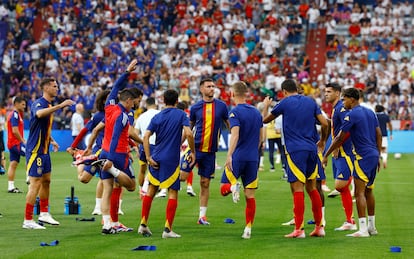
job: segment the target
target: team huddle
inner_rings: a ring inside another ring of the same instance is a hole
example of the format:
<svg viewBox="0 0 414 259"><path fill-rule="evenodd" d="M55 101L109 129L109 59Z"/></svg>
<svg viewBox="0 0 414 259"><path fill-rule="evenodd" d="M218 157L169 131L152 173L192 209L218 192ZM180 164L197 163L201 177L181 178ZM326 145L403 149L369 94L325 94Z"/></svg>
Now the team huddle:
<svg viewBox="0 0 414 259"><path fill-rule="evenodd" d="M229 128L230 138L220 190L223 196L231 194L234 202L239 202L242 185L246 203L245 214L246 224L241 238L250 239L256 211L255 191L258 187L258 173L260 153L264 139L264 125L282 116L283 124L282 128L283 148L286 164L287 180L290 184L293 198L294 231L284 237L291 238L304 238L304 189L311 198L315 227L310 236L325 237L324 200L320 185L321 180L325 179L324 170L331 153L336 189L341 195L346 220L343 225L334 230L358 230L357 223L353 220L352 197L350 189L351 182L355 182L355 195L358 213L359 230L347 236L366 237L377 234L375 223L375 201L373 193L373 186L377 170L382 143L382 135L375 113L359 105L359 91L353 88L342 90L338 84L327 84L325 93L327 101L331 102L334 108L330 120L325 116L314 100L300 94L296 81L288 79L282 83L283 99L271 110L272 98L264 98L262 112L246 102L248 87L243 81L233 83L231 95L235 107L229 111L225 103L214 97L215 84L211 78L202 79L200 83L201 100L191 106L188 114L178 107L179 95L176 90L166 90L163 95L165 106L161 111L156 110L154 97L146 98L146 111L134 121L133 110L139 107L143 94L138 88L126 88L129 74L135 70L137 61L133 60L111 89L101 92L95 103L97 111L67 150L74 158L73 164L77 166L78 180L87 184L95 174L99 174L96 196L96 204L93 214L102 216L103 225L101 233L106 235L133 230L119 222L123 188L131 192L136 190L136 182L130 154L131 149L139 150L139 164L138 183L142 200L141 217L138 233L146 237L153 235L148 225L152 201L159 190L166 190L167 202L166 219L162 238L178 238L182 236L173 231L180 182L192 180L192 169L197 166L200 178L199 217L196 224L209 225L207 214L210 181L214 176L220 131L224 127ZM49 152L50 143L57 150L58 145L51 136L51 127L54 111L75 103L70 99L54 106L50 105L57 95L57 82L53 79L44 79L41 84L43 96L34 102L31 108L30 132L27 143L23 138L15 145L26 144L26 154L29 189L27 194L23 229L42 229L46 228L33 220L33 208L38 195L40 207L39 222L54 225L60 225L48 211L51 164ZM87 133L91 134L86 150L81 151L76 148ZM331 146L325 146L330 133L332 138ZM196 195L189 184L186 193Z"/></svg>

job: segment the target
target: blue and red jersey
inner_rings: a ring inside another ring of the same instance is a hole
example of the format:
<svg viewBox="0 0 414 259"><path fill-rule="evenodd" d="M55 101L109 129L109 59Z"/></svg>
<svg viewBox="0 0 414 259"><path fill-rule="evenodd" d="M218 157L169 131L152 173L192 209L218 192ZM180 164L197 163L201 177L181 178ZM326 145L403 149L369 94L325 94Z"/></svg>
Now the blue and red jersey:
<svg viewBox="0 0 414 259"><path fill-rule="evenodd" d="M23 133L24 126L23 117L23 113L19 113L18 111L14 110L14 111L10 113L7 119L7 126L8 134L7 145L10 150L13 146L20 146L20 142L15 136L12 132L12 128L14 127L18 127L18 130L22 138L24 136Z"/></svg>
<svg viewBox="0 0 414 259"><path fill-rule="evenodd" d="M104 135L102 145L103 150L109 153L108 159L114 160L110 157L116 153L128 153L130 149L129 148L129 140L128 131L130 124L130 120L128 116L129 111L121 104L117 103L117 97L119 91L125 88L129 74L125 72L115 83L107 99L105 106L105 124Z"/></svg>
<svg viewBox="0 0 414 259"><path fill-rule="evenodd" d="M218 148L218 142L223 121L226 121L228 118L228 112L226 104L219 100L215 99L211 102L206 102L202 100L198 102L191 107L190 114L190 120L195 126L195 146L196 150L203 152L217 152Z"/></svg>
<svg viewBox="0 0 414 259"><path fill-rule="evenodd" d="M31 114L29 134L26 146L27 153L49 154L49 149L51 138L51 132L53 120L53 113L49 115L42 118L36 118L36 112L42 109L51 107L51 105L43 96L34 102L31 107Z"/></svg>

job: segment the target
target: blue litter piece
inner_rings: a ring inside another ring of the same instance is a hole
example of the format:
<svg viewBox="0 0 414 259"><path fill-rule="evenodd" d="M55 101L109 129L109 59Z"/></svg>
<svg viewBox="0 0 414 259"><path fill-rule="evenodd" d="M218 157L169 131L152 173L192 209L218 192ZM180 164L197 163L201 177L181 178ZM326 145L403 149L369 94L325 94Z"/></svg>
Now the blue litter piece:
<svg viewBox="0 0 414 259"><path fill-rule="evenodd" d="M310 224L315 224L315 221L314 220L310 220L306 223L308 224L312 225Z"/></svg>
<svg viewBox="0 0 414 259"><path fill-rule="evenodd" d="M59 242L58 240L54 240L49 243L43 242L40 243L40 246L56 246L60 243Z"/></svg>
<svg viewBox="0 0 414 259"><path fill-rule="evenodd" d="M401 247L397 246L391 246L390 248L390 252L398 252L396 253L401 252Z"/></svg>
<svg viewBox="0 0 414 259"><path fill-rule="evenodd" d="M230 218L226 218L224 221L224 223L231 224L235 224L235 221L234 220Z"/></svg>
<svg viewBox="0 0 414 259"><path fill-rule="evenodd" d="M138 250L147 251L154 251L156 250L156 246L150 245L141 245L143 246L138 246L132 249L134 251L140 251Z"/></svg>

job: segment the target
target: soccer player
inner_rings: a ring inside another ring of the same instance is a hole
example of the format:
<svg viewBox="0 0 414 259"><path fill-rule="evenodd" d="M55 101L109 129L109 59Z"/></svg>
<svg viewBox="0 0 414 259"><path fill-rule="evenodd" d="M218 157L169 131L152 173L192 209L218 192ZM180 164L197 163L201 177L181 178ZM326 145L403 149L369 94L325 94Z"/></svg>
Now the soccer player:
<svg viewBox="0 0 414 259"><path fill-rule="evenodd" d="M72 135L73 141L80 133L80 132L84 127L84 119L83 117L84 107L82 103L78 103L77 105L76 103L75 113L73 113L71 120L71 125ZM85 145L84 143L80 141L76 147L79 147L79 149L85 149Z"/></svg>
<svg viewBox="0 0 414 259"><path fill-rule="evenodd" d="M8 193L23 193L19 188L15 187L14 182L15 177L16 169L20 161L20 157L25 155L25 150L26 140L24 139L23 128L24 130L23 114L26 107L26 103L25 99L19 96L16 96L13 101L14 109L9 115L7 119L7 130L8 136L7 145L10 152L10 161L8 171Z"/></svg>
<svg viewBox="0 0 414 259"><path fill-rule="evenodd" d="M104 136L102 144L102 151L99 158L104 161L100 176L103 181L103 191L101 209L103 220L102 234L114 234L118 232L117 228L120 224L118 221L118 209L115 213L114 207L119 208L119 198L121 194L121 187L125 187L129 191L134 191L136 186L134 174L129 156L130 147L129 146L129 137L131 136L135 141L142 142L132 127L130 127L131 121L129 114L132 109L142 100L142 93L137 89L123 89L125 86L130 73L136 69L137 60L134 59L128 66L125 73L116 81L109 95L105 104L105 125L111 125L104 128ZM116 178L118 187L114 188L114 178ZM119 91L119 101L117 104L118 96Z"/></svg>
<svg viewBox="0 0 414 259"><path fill-rule="evenodd" d="M266 128L266 135L268 143L268 148L269 148L268 152L270 165L270 172L274 172L275 170L275 163L274 159L275 147L277 144L277 148L279 146L277 143L281 138L281 134L276 131L275 124L275 120L274 120L268 124ZM276 151L276 156L279 157L275 160L280 163L280 152L282 152L278 149Z"/></svg>
<svg viewBox="0 0 414 259"><path fill-rule="evenodd" d="M4 128L6 121L6 108L5 110L2 104L0 104L0 175L1 175L5 174L6 162L6 161L4 153L5 149L4 140Z"/></svg>
<svg viewBox="0 0 414 259"><path fill-rule="evenodd" d="M377 169L379 170L379 155L381 151L381 146L382 136L375 113L370 110L359 105L359 101L360 94L358 90L354 88L344 89L343 96L343 104L346 109L350 110L344 119L343 123L339 132L334 139L324 155L323 162L326 166L327 161L327 157L343 143L349 134L355 151L354 171L355 193L359 222L359 231L348 235L352 237L368 237L371 235L376 235L377 231L375 225L375 200L373 192L373 186ZM367 223L366 214L368 210L368 225Z"/></svg>
<svg viewBox="0 0 414 259"><path fill-rule="evenodd" d="M83 140L85 136L89 131L90 134L104 118L105 114L104 107L107 97L111 91L106 90L99 93L95 102L97 113L95 113L91 119L80 132L71 145L67 150L72 156L76 153L76 147L78 147L78 143ZM98 167L90 165L85 165L81 164L77 166L78 174L78 178L80 182L84 183L88 183L96 173L100 173ZM99 155L101 149L103 137L103 131L100 131L97 136L95 141L91 141L84 153L90 153L90 150L94 155ZM96 200L95 207L91 215L101 215L101 206L102 194L103 188L101 179L99 179L96 188Z"/></svg>
<svg viewBox="0 0 414 259"><path fill-rule="evenodd" d="M58 143L51 137L51 131L53 120L53 113L58 110L68 106L74 105L74 101L68 99L57 105L53 106L50 104L58 94L58 86L57 81L53 78L44 78L40 83L40 87L44 94L32 104L31 109L30 129L26 147L26 158L27 170L29 178L29 189L26 198L25 215L22 227L26 229L45 229L45 227L40 225L33 220L33 210L37 194L40 200L40 214L38 220L41 222L59 226L59 222L54 219L48 211L51 176L51 161L49 151L49 145L51 144L56 152L59 147Z"/></svg>
<svg viewBox="0 0 414 259"><path fill-rule="evenodd" d="M168 201L166 211L166 220L162 238L178 238L182 236L172 231L172 227L177 206L178 192L180 188L180 182L179 178L180 170L179 164L180 160L180 151L182 138L187 139L191 150L191 160L195 162L195 152L194 139L191 131L188 117L182 110L175 108L178 101L178 93L174 90L165 90L164 97L165 108L159 113L153 117L144 135L144 149L149 166L149 185L147 194L143 197L142 202L141 221L138 232L144 236L151 236L152 234L148 226L148 221L151 205L156 192L160 188L168 188ZM149 139L155 132L156 136L156 143L151 151Z"/></svg>
<svg viewBox="0 0 414 259"><path fill-rule="evenodd" d="M218 149L218 142L220 135L220 130L224 121L227 128L229 127L227 105L222 101L214 98L214 93L216 87L214 81L210 78L203 78L200 83L200 91L202 95L202 99L191 107L190 112L190 126L195 132L196 163L198 166L198 173L200 176L199 218L197 223L203 225L209 225L209 223L206 216L209 196L209 187L211 179L214 178L216 153ZM190 172L193 168L193 167L182 168L181 168L182 171Z"/></svg>
<svg viewBox="0 0 414 259"><path fill-rule="evenodd" d="M79 133L74 140L71 145L67 150L71 155L76 155L76 151L79 144L83 140L87 133L91 133L104 118L105 114L104 110L104 106L107 98L110 92L109 90L100 92L95 102L95 105L98 112L94 114L85 126L85 127L81 129ZM96 173L97 168L93 166L80 164L77 168L78 170L78 178L80 182L84 183L88 183ZM100 131L96 139L91 143L87 145L85 152L88 154L91 152L93 154L97 154L100 150L102 145L103 135L103 131Z"/></svg>
<svg viewBox="0 0 414 259"><path fill-rule="evenodd" d="M253 106L246 103L246 97L248 90L246 83L239 81L232 85L232 97L236 106L229 112L230 132L231 134L229 147L225 164L225 171L223 174L221 182L221 194L224 196L232 193L233 200L236 204L240 198L240 185L237 181L238 177L242 179L246 203L245 216L246 224L242 236L243 239L250 239L251 235L251 230L255 216L256 208L255 191L258 186L258 178L259 152L260 146L263 140L263 128L262 117L259 111Z"/></svg>
<svg viewBox="0 0 414 259"><path fill-rule="evenodd" d="M267 115L268 108L273 100L267 96L264 100L265 105L263 122L268 123L279 115L283 115L283 130L287 163L288 181L290 184L293 197L295 225L295 230L291 233L284 236L288 238L305 238L305 232L303 228L304 208L304 191L305 185L312 202L312 208L315 224L315 229L309 234L312 236L325 236L324 228L321 223L322 219L322 202L316 186L317 167L318 151L322 151L325 145L328 123L314 100L298 93L298 88L294 80L288 79L282 83L282 90L285 98L271 110L271 114ZM316 129L315 125L318 120L322 128L321 140L316 145L314 137Z"/></svg>
<svg viewBox="0 0 414 259"><path fill-rule="evenodd" d="M283 116L279 116L274 120L275 122L275 129L278 134L280 134L280 138L276 139L276 141L281 159L282 169L283 174L281 178L283 180L287 180L287 175L286 171L287 163L285 151L285 146L283 134Z"/></svg>
<svg viewBox="0 0 414 259"><path fill-rule="evenodd" d="M189 168L192 163L192 161L190 161L191 156L190 155L191 151L189 147L188 148L188 143L189 142L185 141L182 144L181 149L182 153L180 155L180 180L184 181L185 179L187 186L186 191L188 195L192 197L196 196L196 194L193 189L192 184L193 184L193 180L194 174L192 169L190 172L185 171L188 166ZM184 101L180 102L178 102L176 106L177 108L183 110L187 115L188 116L190 115L190 111L188 108L188 103ZM185 170L181 170L182 167Z"/></svg>
<svg viewBox="0 0 414 259"><path fill-rule="evenodd" d="M390 140L392 140L392 134L393 128L390 119L389 115L385 113L385 108L381 105L376 105L375 109L382 135L382 141L381 156L384 170L387 166L388 152L388 133L387 128L388 126Z"/></svg>
<svg viewBox="0 0 414 259"><path fill-rule="evenodd" d="M354 169L354 162L355 158L352 149L351 138L346 138L340 147L333 151L332 164L335 181L335 189L340 193L346 219L342 226L335 228L336 231L353 230L358 229L353 218L353 206L352 197L350 189L350 185L352 181L352 173ZM341 86L336 83L330 83L326 85L325 96L326 101L332 104L333 108L331 118L331 135L333 140L338 135L344 122L344 119L349 111L345 108L341 99Z"/></svg>
<svg viewBox="0 0 414 259"><path fill-rule="evenodd" d="M127 227L118 221L119 218L118 215L124 215L124 214L121 208L122 200L122 189L118 182L115 182L113 188L111 196L110 207L110 216L112 223L112 227L118 232L129 232L134 230L131 228ZM92 149L92 145L99 136L104 133L105 123L105 118L92 130L87 148L84 153L84 155L89 155ZM130 127L128 129L129 145L136 149L136 142L141 143L143 142L139 137L135 131L133 127L134 121L134 114L131 109L128 114L128 118ZM133 110L138 107L140 102L143 95L142 91L136 88L128 88L131 94L138 97L134 102ZM118 86L123 87L121 82ZM133 158L129 157L131 161L132 164L132 159ZM100 149L97 153L101 153ZM101 211L100 206L99 207L99 211ZM99 163L103 160L96 162ZM98 170L100 170L99 167L98 165ZM99 187L97 185L97 190ZM97 209L96 207L94 211Z"/></svg>
<svg viewBox="0 0 414 259"><path fill-rule="evenodd" d="M146 111L138 117L135 123L135 128L138 135L139 135L142 139L151 120L154 116L160 112L157 108L156 102L154 97L148 97L145 102L146 102ZM141 144L139 151L139 159L140 171L138 177L138 183L140 187L140 193L141 199L147 191L148 187L148 181L145 176L147 169L147 162L144 150ZM151 150L155 144L156 135L154 134L149 139Z"/></svg>

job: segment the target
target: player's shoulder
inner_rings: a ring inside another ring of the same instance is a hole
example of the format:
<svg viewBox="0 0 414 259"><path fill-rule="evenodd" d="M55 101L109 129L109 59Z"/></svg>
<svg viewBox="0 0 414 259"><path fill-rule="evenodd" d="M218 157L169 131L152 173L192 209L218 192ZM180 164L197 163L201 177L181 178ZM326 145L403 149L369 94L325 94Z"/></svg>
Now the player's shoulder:
<svg viewBox="0 0 414 259"><path fill-rule="evenodd" d="M101 120L105 117L105 113L101 111L97 112L97 113L93 115L92 119L96 121L103 121Z"/></svg>
<svg viewBox="0 0 414 259"><path fill-rule="evenodd" d="M13 118L18 118L19 114L16 110L12 110L14 111L10 112L8 116L7 115L8 119L9 120Z"/></svg>
<svg viewBox="0 0 414 259"><path fill-rule="evenodd" d="M194 113L194 112L199 110L202 109L204 102L203 100L200 100L198 101L192 105L191 105L190 109L190 113Z"/></svg>
<svg viewBox="0 0 414 259"><path fill-rule="evenodd" d="M219 99L215 98L214 101L216 104L217 105L219 105L227 107L226 103L223 101Z"/></svg>
<svg viewBox="0 0 414 259"><path fill-rule="evenodd" d="M32 107L37 108L46 104L48 104L48 101L44 98L42 97L37 99L33 102Z"/></svg>

